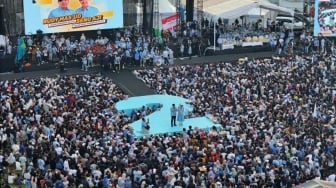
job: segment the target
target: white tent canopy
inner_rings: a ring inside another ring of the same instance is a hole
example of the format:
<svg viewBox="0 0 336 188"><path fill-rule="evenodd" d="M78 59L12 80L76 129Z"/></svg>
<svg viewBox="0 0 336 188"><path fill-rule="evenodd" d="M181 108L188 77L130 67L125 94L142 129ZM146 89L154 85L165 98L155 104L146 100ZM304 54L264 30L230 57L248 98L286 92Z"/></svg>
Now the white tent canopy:
<svg viewBox="0 0 336 188"><path fill-rule="evenodd" d="M176 13L176 7L169 2L169 0L160 0L159 3L159 12L161 15L165 15L169 14Z"/></svg>
<svg viewBox="0 0 336 188"><path fill-rule="evenodd" d="M234 0L222 0L221 3L214 4L210 6L204 6L204 13L215 17L219 17L227 19L232 19L237 18L244 15L248 15L248 12L252 9L256 8L260 8L274 11L281 12L293 15L294 14L293 10L291 10L287 8L281 7L263 0L238 0L240 1Z"/></svg>
<svg viewBox="0 0 336 188"><path fill-rule="evenodd" d="M252 9L248 11L247 15L250 16L258 17L261 16L265 16L268 12L269 14L269 10L260 8L252 8Z"/></svg>
<svg viewBox="0 0 336 188"><path fill-rule="evenodd" d="M298 188L335 188L336 186L336 182L327 181L318 179L319 178L314 178L316 179L310 180L300 185L296 186Z"/></svg>

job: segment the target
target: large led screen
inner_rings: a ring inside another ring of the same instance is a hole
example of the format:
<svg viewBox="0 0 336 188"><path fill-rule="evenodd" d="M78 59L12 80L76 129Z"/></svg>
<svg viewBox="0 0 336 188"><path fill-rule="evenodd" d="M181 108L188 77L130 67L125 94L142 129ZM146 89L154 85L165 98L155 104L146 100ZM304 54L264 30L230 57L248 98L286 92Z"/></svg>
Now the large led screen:
<svg viewBox="0 0 336 188"><path fill-rule="evenodd" d="M104 29L119 28L123 27L123 0L24 0L25 34L35 34L39 29L44 33L49 33L72 32L90 30L99 30Z"/></svg>
<svg viewBox="0 0 336 188"><path fill-rule="evenodd" d="M314 28L314 36L326 36L331 37L336 36L336 29L335 25L336 21L335 19L336 13L336 1L324 0L316 0L315 3L315 9Z"/></svg>

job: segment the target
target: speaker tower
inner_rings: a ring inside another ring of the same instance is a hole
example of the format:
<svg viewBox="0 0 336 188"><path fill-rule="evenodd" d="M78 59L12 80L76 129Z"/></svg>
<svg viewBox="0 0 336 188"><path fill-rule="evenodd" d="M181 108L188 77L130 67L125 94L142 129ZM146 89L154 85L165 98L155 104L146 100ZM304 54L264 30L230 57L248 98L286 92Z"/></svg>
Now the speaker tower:
<svg viewBox="0 0 336 188"><path fill-rule="evenodd" d="M193 19L194 11L194 0L187 0L186 3L186 20L187 22L191 22L195 20Z"/></svg>

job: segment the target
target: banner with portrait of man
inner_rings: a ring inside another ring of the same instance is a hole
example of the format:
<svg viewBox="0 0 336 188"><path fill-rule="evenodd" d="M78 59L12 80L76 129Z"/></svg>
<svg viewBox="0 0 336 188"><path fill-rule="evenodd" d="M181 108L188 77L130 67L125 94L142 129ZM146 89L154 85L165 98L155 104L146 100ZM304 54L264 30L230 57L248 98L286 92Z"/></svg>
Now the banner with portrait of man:
<svg viewBox="0 0 336 188"><path fill-rule="evenodd" d="M320 36L335 37L336 35L336 18L335 20L336 12L336 1L324 0L316 0L315 3L314 25L314 36Z"/></svg>
<svg viewBox="0 0 336 188"><path fill-rule="evenodd" d="M53 33L70 32L90 30L99 30L104 29L119 28L123 27L123 0L34 0L36 1L23 0L25 21L25 34L35 34L37 30L41 30L44 33Z"/></svg>

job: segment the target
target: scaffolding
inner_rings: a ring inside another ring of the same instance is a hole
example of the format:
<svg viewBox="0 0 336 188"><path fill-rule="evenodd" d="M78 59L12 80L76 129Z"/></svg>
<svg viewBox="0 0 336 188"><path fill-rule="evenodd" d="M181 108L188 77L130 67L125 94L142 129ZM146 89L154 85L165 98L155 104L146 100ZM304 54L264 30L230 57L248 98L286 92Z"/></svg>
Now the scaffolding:
<svg viewBox="0 0 336 188"><path fill-rule="evenodd" d="M153 18L154 16L153 21L154 21L153 23L153 27L154 29L158 29L160 26L160 20L159 5L159 0L154 0L153 3L154 3L153 6L153 11L154 13Z"/></svg>
<svg viewBox="0 0 336 188"><path fill-rule="evenodd" d="M177 25L176 30L179 32L183 31L181 29L181 11L180 13L181 9L181 0L175 0L176 14L178 15L176 19L176 23Z"/></svg>
<svg viewBox="0 0 336 188"><path fill-rule="evenodd" d="M0 4L3 6L2 15L2 24L4 28L6 35L13 36L20 35L24 33L24 25L23 6L23 0L0 0Z"/></svg>
<svg viewBox="0 0 336 188"><path fill-rule="evenodd" d="M137 20L135 19L134 18L138 16L136 7L138 0L126 0L122 3L124 3L123 9L124 13L124 25L127 26L135 26L137 24Z"/></svg>
<svg viewBox="0 0 336 188"><path fill-rule="evenodd" d="M197 8L196 6L197 10L197 19L198 25L201 29L201 25L203 18L203 0L197 0Z"/></svg>
<svg viewBox="0 0 336 188"><path fill-rule="evenodd" d="M143 5L144 7L143 2L142 0L138 0L137 5L137 9L138 7L137 12L137 22L138 30L140 31L143 25L143 15L144 17L143 9Z"/></svg>

